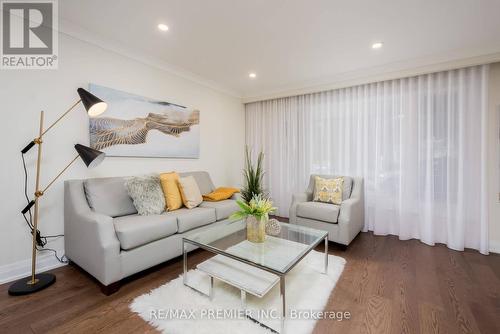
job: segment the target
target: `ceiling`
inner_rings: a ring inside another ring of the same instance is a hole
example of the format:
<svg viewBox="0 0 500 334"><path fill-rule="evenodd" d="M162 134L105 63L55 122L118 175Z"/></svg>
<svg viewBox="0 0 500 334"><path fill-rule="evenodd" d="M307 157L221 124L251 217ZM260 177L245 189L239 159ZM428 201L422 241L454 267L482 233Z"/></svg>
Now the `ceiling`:
<svg viewBox="0 0 500 334"><path fill-rule="evenodd" d="M101 41L110 41L126 50L169 64L183 72L209 80L241 97L253 97L326 83L344 77L350 73L362 73L378 67L383 70L409 68L439 61L458 59L500 52L500 0L353 0L349 1L329 0L117 0L65 0L59 2L59 14L61 19L95 36ZM166 23L170 28L168 32L160 32L157 28L158 23ZM372 50L371 44L383 40L384 46L379 50ZM257 78L252 80L247 75L252 71L257 72Z"/></svg>

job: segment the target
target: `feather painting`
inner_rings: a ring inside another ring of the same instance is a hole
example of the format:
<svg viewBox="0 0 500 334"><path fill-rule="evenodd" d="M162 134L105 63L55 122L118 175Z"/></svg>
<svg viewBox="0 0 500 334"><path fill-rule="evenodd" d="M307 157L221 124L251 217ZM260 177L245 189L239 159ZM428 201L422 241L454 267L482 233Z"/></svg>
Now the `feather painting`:
<svg viewBox="0 0 500 334"><path fill-rule="evenodd" d="M90 119L89 126L91 147L105 152L111 156L164 157L187 158L197 158L199 154L199 111L187 108L176 104L154 100L96 85L90 85L90 91L108 103L108 110L100 117Z"/></svg>

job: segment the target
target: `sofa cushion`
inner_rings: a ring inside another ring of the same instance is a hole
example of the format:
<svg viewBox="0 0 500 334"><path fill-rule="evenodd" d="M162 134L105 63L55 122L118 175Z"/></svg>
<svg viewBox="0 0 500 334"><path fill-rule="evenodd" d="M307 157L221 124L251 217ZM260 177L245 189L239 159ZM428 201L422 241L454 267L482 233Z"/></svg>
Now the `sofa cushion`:
<svg viewBox="0 0 500 334"><path fill-rule="evenodd" d="M200 207L212 208L215 209L217 221L228 218L230 215L239 210L239 208L235 200L234 200L226 199L228 200L224 200L215 202L211 202L205 201L200 204Z"/></svg>
<svg viewBox="0 0 500 334"><path fill-rule="evenodd" d="M296 215L300 217L306 218L332 223L337 223L340 207L337 205L328 203L316 202L305 202L297 205Z"/></svg>
<svg viewBox="0 0 500 334"><path fill-rule="evenodd" d="M216 221L216 210L213 208L209 208L195 207L197 208L189 209L184 208L171 212L169 212L168 215L177 217L178 231L180 233L182 233L198 227L212 223Z"/></svg>
<svg viewBox="0 0 500 334"><path fill-rule="evenodd" d="M149 243L153 241L167 237L176 233L178 228L176 217L165 214L159 215L151 215L147 216L133 215L114 218L113 223L115 228L115 232L119 240L122 249L127 250Z"/></svg>
<svg viewBox="0 0 500 334"><path fill-rule="evenodd" d="M197 171L193 172L189 172L181 173L179 175L180 177L193 176L199 188L202 195L207 194L213 191L215 188L209 175L208 172L202 171Z"/></svg>
<svg viewBox="0 0 500 334"><path fill-rule="evenodd" d="M124 178L120 177L111 177L109 178L102 178L88 179L84 181L84 188L88 204L90 208L99 213L114 217L136 214L137 212L132 200L127 191Z"/></svg>

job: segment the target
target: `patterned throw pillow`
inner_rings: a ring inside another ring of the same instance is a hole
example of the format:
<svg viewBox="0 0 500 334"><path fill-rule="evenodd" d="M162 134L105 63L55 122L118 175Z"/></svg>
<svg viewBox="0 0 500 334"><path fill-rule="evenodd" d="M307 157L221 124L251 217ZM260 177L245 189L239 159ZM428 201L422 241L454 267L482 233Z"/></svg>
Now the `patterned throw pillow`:
<svg viewBox="0 0 500 334"><path fill-rule="evenodd" d="M165 198L161 187L159 175L152 175L138 176L127 178L125 182L125 186L129 194L133 201L133 203L140 215L148 215L161 214L165 208Z"/></svg>
<svg viewBox="0 0 500 334"><path fill-rule="evenodd" d="M313 200L315 201L335 204L340 205L342 201L342 195L344 179L345 178L341 177L331 179L327 179L316 176L315 179L314 197Z"/></svg>

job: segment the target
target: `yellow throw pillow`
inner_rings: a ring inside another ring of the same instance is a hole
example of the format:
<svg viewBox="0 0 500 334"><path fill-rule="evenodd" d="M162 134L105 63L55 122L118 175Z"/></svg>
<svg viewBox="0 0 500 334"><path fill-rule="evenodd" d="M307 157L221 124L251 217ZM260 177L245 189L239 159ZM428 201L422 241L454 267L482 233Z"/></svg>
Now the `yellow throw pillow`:
<svg viewBox="0 0 500 334"><path fill-rule="evenodd" d="M331 179L327 179L316 176L315 179L314 197L313 200L315 201L335 204L340 205L342 201L342 195L344 179L345 178L341 177Z"/></svg>
<svg viewBox="0 0 500 334"><path fill-rule="evenodd" d="M215 189L213 192L203 195L203 199L206 201L219 201L228 199L234 195L232 194L238 193L240 189L228 187L222 187Z"/></svg>
<svg viewBox="0 0 500 334"><path fill-rule="evenodd" d="M179 179L178 183L184 205L189 209L196 207L202 203L203 199L200 191L196 181L193 176L189 176L180 178Z"/></svg>
<svg viewBox="0 0 500 334"><path fill-rule="evenodd" d="M160 174L160 180L163 192L165 197L166 203L166 211L172 211L181 208L183 204L181 194L178 185L179 175L175 172L171 172L169 173L164 173Z"/></svg>

